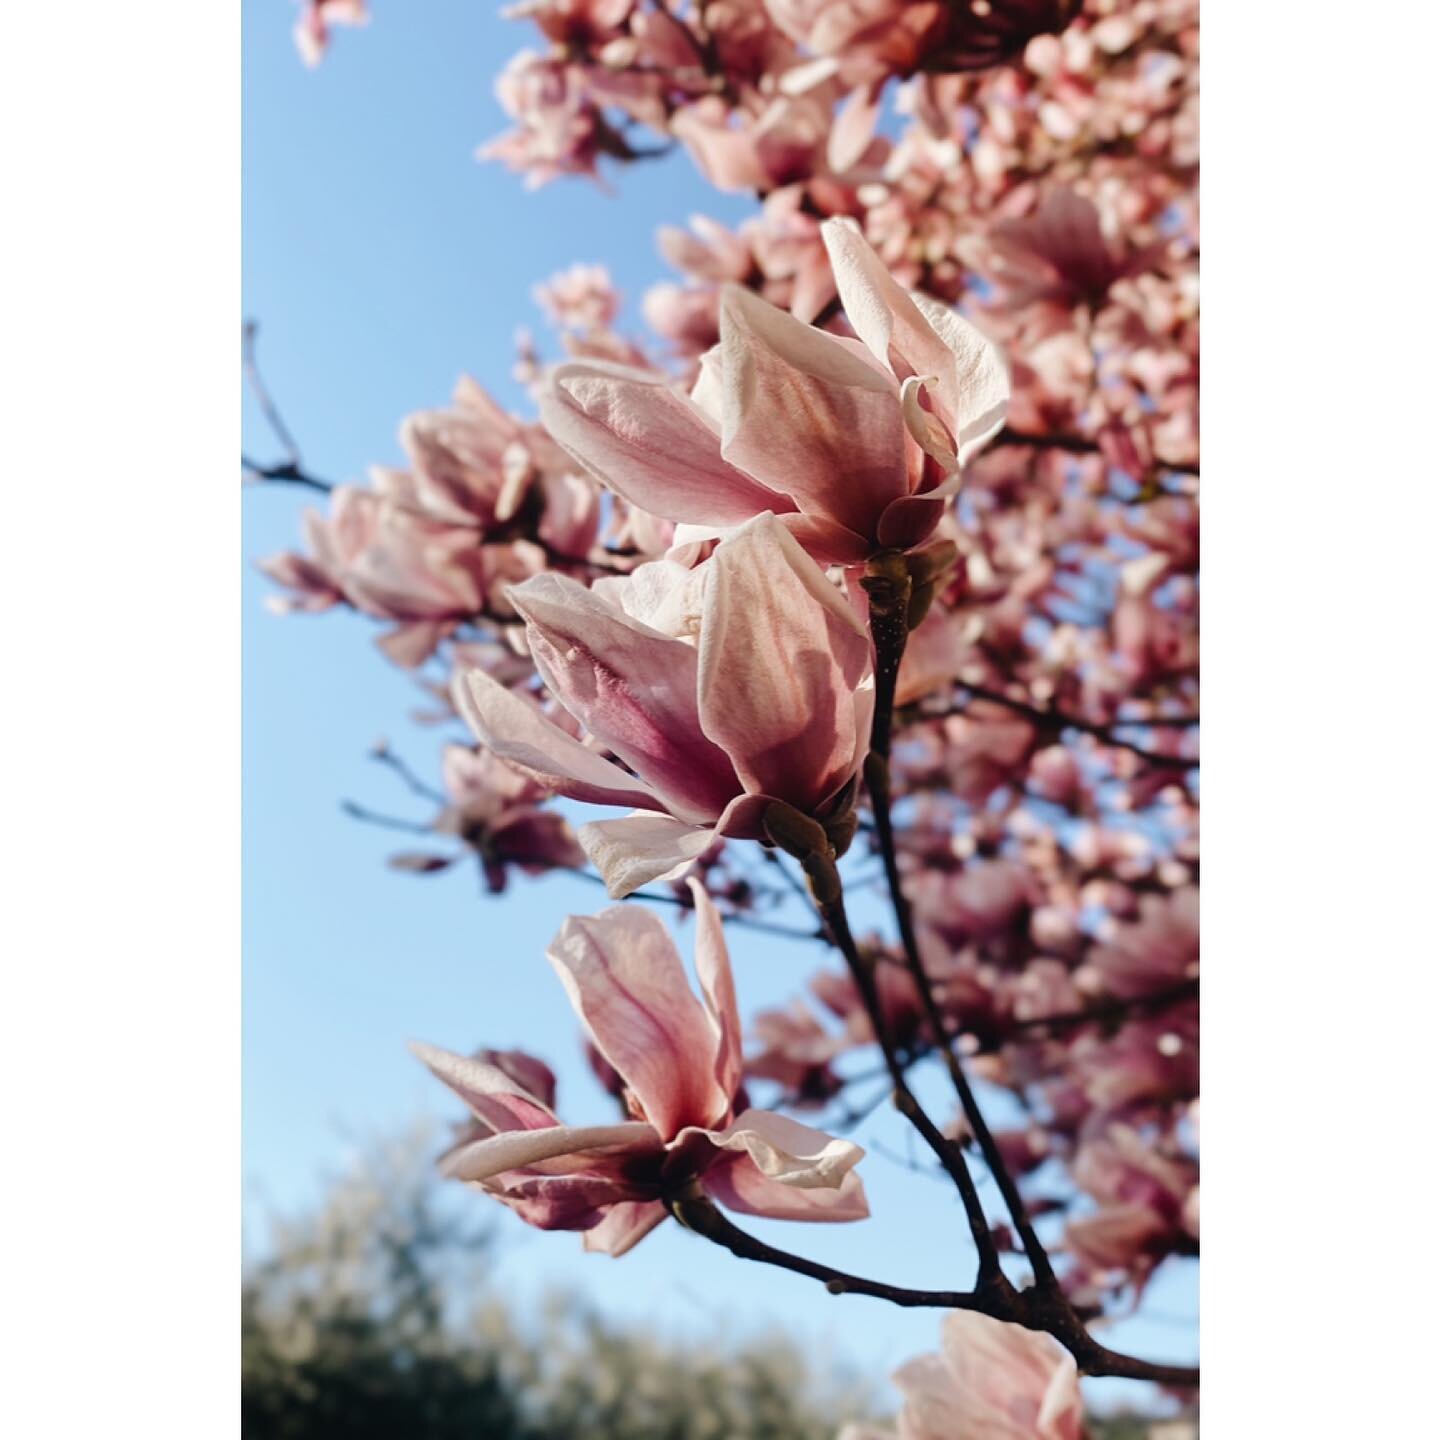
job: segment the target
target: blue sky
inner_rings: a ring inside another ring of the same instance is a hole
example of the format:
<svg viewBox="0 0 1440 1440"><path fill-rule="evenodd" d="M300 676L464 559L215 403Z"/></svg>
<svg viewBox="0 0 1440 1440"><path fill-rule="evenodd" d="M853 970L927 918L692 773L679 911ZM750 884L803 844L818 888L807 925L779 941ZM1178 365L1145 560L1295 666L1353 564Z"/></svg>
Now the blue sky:
<svg viewBox="0 0 1440 1440"><path fill-rule="evenodd" d="M399 461L396 426L407 411L442 403L463 370L517 409L526 401L510 375L516 327L545 331L530 288L576 260L604 262L634 308L647 286L669 275L654 249L654 229L699 211L733 223L752 207L700 183L683 154L618 175L611 194L578 179L526 193L517 176L472 158L476 145L506 127L492 81L531 33L478 0L378 3L368 31L341 31L328 62L315 74L302 69L290 41L291 7L282 0L251 0L244 8L244 313L260 320L262 366L312 469L334 480L360 477L367 463ZM342 817L341 798L421 818L425 809L365 753L383 735L424 774L434 774L441 735L408 722L420 696L373 648L374 627L350 615L277 618L262 608L269 585L252 570L254 558L295 544L304 491L247 489L242 504L244 908L244 1154L249 1232L260 1239L266 1210L302 1204L357 1136L388 1133L425 1114L443 1122L455 1108L403 1048L410 1037L454 1047L525 1045L556 1065L565 1117L582 1122L608 1113L577 1055L573 1018L542 952L566 912L594 910L599 890L565 877L518 883L502 902L482 896L471 870L421 878L387 872L383 857L409 842ZM553 1283L580 1289L602 1307L676 1331L777 1323L879 1378L905 1357L934 1346L939 1315L828 1295L812 1282L736 1261L667 1225L621 1262L581 1255L575 1237L533 1233L505 1214L497 1280L521 1302ZM972 1265L953 1192L874 1154L863 1169L877 1218L858 1227L753 1226L777 1243L843 1267L909 1284L964 1284ZM731 937L743 1005L752 1009L799 993L819 948L739 932ZM1190 1358L1193 1335L1168 1321L1136 1321L1112 1334L1153 1358ZM1171 1318L1194 1312L1189 1276L1161 1277L1146 1307ZM246 449L263 460L275 449L247 396L244 414ZM903 1150L905 1137L885 1118L857 1132Z"/></svg>

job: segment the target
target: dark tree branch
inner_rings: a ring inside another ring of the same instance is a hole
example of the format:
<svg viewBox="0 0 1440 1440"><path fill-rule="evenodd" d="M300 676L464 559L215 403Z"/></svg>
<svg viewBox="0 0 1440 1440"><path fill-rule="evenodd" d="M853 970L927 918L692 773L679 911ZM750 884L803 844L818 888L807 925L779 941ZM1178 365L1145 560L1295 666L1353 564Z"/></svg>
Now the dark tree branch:
<svg viewBox="0 0 1440 1440"><path fill-rule="evenodd" d="M772 1265L822 1282L832 1295L859 1294L886 1300L903 1307L984 1310L985 1304L976 1292L915 1290L858 1277L780 1250L742 1231L725 1217L709 1199L698 1193L690 1193L671 1202L672 1213L688 1228L729 1250L738 1257Z"/></svg>
<svg viewBox="0 0 1440 1440"><path fill-rule="evenodd" d="M936 1001L920 955L908 900L903 891L891 816L889 761L895 686L908 635L912 582L903 557L896 555L873 559L863 582L869 596L869 621L875 651L876 699L870 751L865 768L880 849L906 963L921 1002L926 1021L945 1062L966 1119L1000 1191L1039 1285L1059 1288L1045 1248L1034 1231L1027 1210L986 1123L957 1054L945 1018Z"/></svg>
<svg viewBox="0 0 1440 1440"><path fill-rule="evenodd" d="M1200 981L1197 977L1181 981L1150 994L1128 998L1111 998L1077 1010L1013 1021L1009 1027L1012 1032L1044 1031L1054 1034L1081 1028L1091 1024L1109 1024L1153 1016L1187 1000L1199 998Z"/></svg>
<svg viewBox="0 0 1440 1440"><path fill-rule="evenodd" d="M740 1258L774 1266L821 1282L832 1295L859 1294L881 1299L902 1307L972 1311L1052 1335L1075 1357L1079 1370L1086 1375L1127 1378L1186 1388L1199 1385L1199 1368L1144 1362L1109 1350L1095 1342L1060 1296L1057 1310L1054 1299L1035 1290L1016 1291L1011 1287L980 1291L928 1291L895 1286L847 1273L781 1250L755 1238L732 1223L707 1197L693 1189L669 1201L672 1213L683 1225Z"/></svg>
<svg viewBox="0 0 1440 1440"><path fill-rule="evenodd" d="M1183 1367L1154 1366L1106 1350L1094 1341L1066 1297L1028 1211L973 1093L921 960L900 875L890 815L889 750L895 684L913 615L911 571L903 556L888 554L872 558L863 584L869 597L871 634L875 649L876 705L871 751L865 766L879 842L906 961L928 1023L948 1069L967 1124L986 1161L1032 1269L1035 1285L1020 1293L1008 1284L987 1287L983 1259L997 1256L994 1240L987 1230L977 1291L987 1313L1050 1333L1071 1351L1084 1373L1123 1375L1181 1384L1196 1383L1199 1374ZM904 1067L887 1047L884 1055L900 1098L907 1094ZM843 897L836 902L841 925L844 920ZM947 1152L937 1149L937 1156L944 1164Z"/></svg>
<svg viewBox="0 0 1440 1440"><path fill-rule="evenodd" d="M1084 436L1050 432L1042 434L1020 431L1006 425L996 436L992 444L996 446L1021 446L1032 449L1050 450L1079 455L1099 454L1101 450L1098 441ZM1153 470L1161 474L1190 475L1198 477L1198 468L1170 465L1162 461L1155 461Z"/></svg>
<svg viewBox="0 0 1440 1440"><path fill-rule="evenodd" d="M1114 729L1162 724L1176 728L1187 728L1198 723L1198 718L1165 722L1129 720L1102 723L1090 721L1050 707L1040 707L1014 698L1001 691L963 681L955 681L956 686L966 692L974 699L991 703L1027 718L1043 731L1056 734L1068 729L1091 735L1106 745L1127 750L1152 766L1186 771L1200 767L1200 759L1154 751L1112 733ZM965 714L967 707L963 705L942 711L919 711L921 719L930 720Z"/></svg>
<svg viewBox="0 0 1440 1440"><path fill-rule="evenodd" d="M1011 1284L1004 1274L978 1191L959 1143L944 1135L922 1108L908 1085L905 1067L890 1036L874 974L873 963L860 954L850 929L841 888L836 874L833 895L816 895L817 908L852 974L893 1084L895 1106L921 1135L955 1185L960 1195L979 1258L977 1289L1007 1291Z"/></svg>

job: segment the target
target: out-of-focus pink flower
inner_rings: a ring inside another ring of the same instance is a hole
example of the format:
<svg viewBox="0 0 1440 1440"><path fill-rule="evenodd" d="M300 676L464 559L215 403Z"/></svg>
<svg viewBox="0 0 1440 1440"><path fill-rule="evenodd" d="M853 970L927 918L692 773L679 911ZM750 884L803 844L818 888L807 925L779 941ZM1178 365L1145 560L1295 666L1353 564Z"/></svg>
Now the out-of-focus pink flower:
<svg viewBox="0 0 1440 1440"><path fill-rule="evenodd" d="M522 0L504 11L507 18L527 18L533 21L547 38L561 46L598 47L616 37L633 7L630 0Z"/></svg>
<svg viewBox="0 0 1440 1440"><path fill-rule="evenodd" d="M956 794L971 805L982 805L1000 785L1018 783L1024 779L1030 756L1038 740L1037 729L1028 719L992 702L978 701L968 704L963 715L948 717L944 723L944 764Z"/></svg>
<svg viewBox="0 0 1440 1440"><path fill-rule="evenodd" d="M312 68L320 64L329 47L331 27L338 25L356 27L368 25L369 17L366 0L303 0L302 12L296 23L294 34L295 43L304 63Z"/></svg>
<svg viewBox="0 0 1440 1440"><path fill-rule="evenodd" d="M908 1361L892 1377L906 1398L899 1422L899 1440L1083 1440L1083 1406L1075 1360L1048 1336L976 1313L957 1312L947 1315L941 1325L941 1351ZM841 1435L847 1440L882 1433L853 1428Z"/></svg>
<svg viewBox="0 0 1440 1440"><path fill-rule="evenodd" d="M376 490L341 485L331 492L329 517L307 510L303 522L311 554L309 558L279 557L262 563L261 570L283 583L299 582L302 589L292 608L320 609L332 593L374 618L400 622L400 628L381 642L393 661L409 666L418 665L457 621L475 613L481 602L483 561L475 534L423 516L387 490L392 479L409 480L398 472L377 472Z"/></svg>
<svg viewBox="0 0 1440 1440"><path fill-rule="evenodd" d="M598 158L606 147L607 130L585 82L584 72L561 57L521 50L511 60L496 81L496 96L504 109L517 123L517 128L480 148L481 159L497 159L524 176L526 188L534 188L565 174L595 175Z"/></svg>
<svg viewBox="0 0 1440 1440"><path fill-rule="evenodd" d="M619 311L620 299L612 283L608 270L602 265L575 264L534 288L536 301L556 325L572 330L585 331L602 330L612 325Z"/></svg>
<svg viewBox="0 0 1440 1440"><path fill-rule="evenodd" d="M1143 996L1198 976L1200 953L1198 888L1187 885L1167 895L1142 895L1139 899L1139 917L1135 922L1118 924L1108 940L1092 952L1087 963L1100 974L1108 991L1123 998Z"/></svg>
<svg viewBox="0 0 1440 1440"><path fill-rule="evenodd" d="M1133 1127L1115 1122L1084 1141L1071 1169L1076 1183L1100 1202L1097 1210L1068 1223L1065 1245L1090 1272L1121 1272L1139 1288L1159 1262L1178 1245L1186 1245L1198 1232L1191 1227L1198 1218L1198 1202L1193 1200L1198 1178L1197 1166L1189 1159L1163 1154Z"/></svg>
<svg viewBox="0 0 1440 1440"><path fill-rule="evenodd" d="M913 981L903 965L880 953L875 956L874 979L885 1029L892 1042L902 1049L907 1048L921 1035L924 1013ZM877 1038L859 987L849 973L828 970L815 973L808 982L811 993L845 1025L845 1048L873 1044Z"/></svg>
<svg viewBox="0 0 1440 1440"><path fill-rule="evenodd" d="M1083 781L1079 765L1071 751L1063 745L1056 744L1045 748L1032 757L1030 765L1030 779L1036 793L1043 798L1061 806L1072 807L1080 797Z"/></svg>
<svg viewBox="0 0 1440 1440"><path fill-rule="evenodd" d="M768 509L821 561L856 565L877 549L914 547L930 536L960 483L963 464L1003 425L1009 390L1005 366L993 345L956 314L923 295L910 296L894 281L852 223L831 220L822 227L841 300L862 344L809 327L737 285L722 290L719 345L706 356L692 395L681 395L654 374L585 363L562 364L550 372L538 397L542 418L559 444L616 492L646 510L714 535Z"/></svg>
<svg viewBox="0 0 1440 1440"><path fill-rule="evenodd" d="M773 1081L783 1087L789 1103L799 1106L821 1105L840 1091L842 1083L830 1064L849 1044L848 1038L828 1032L804 1003L798 1000L785 1008L759 1011L752 1020L752 1031L760 1048L746 1059L746 1076Z"/></svg>
<svg viewBox="0 0 1440 1440"><path fill-rule="evenodd" d="M490 891L497 894L505 890L508 867L512 865L531 875L557 868L580 868L586 859L568 822L560 814L538 808L546 793L543 786L489 752L451 744L442 753L442 775L451 803L436 822L437 832L454 835L479 857Z"/></svg>
<svg viewBox="0 0 1440 1440"><path fill-rule="evenodd" d="M812 178L832 127L829 102L817 95L797 96L779 95L755 117L736 123L724 107L703 102L683 110L672 123L672 131L680 138L707 179L721 191L766 193L791 183Z"/></svg>
<svg viewBox="0 0 1440 1440"><path fill-rule="evenodd" d="M470 1107L474 1123L441 1160L442 1174L478 1185L538 1228L583 1231L586 1248L621 1256L666 1218L668 1202L695 1186L731 1210L775 1218L830 1222L862 1219L868 1212L861 1183L853 1171L861 1148L779 1115L746 1108L741 1081L741 1029L720 919L703 888L691 882L697 916L696 965L702 999L692 994L675 944L659 918L635 907L615 906L589 918L569 917L547 953L593 1043L624 1082L631 1121L583 1128L564 1125L539 1093L533 1074L425 1046L415 1046L418 1057Z"/></svg>
<svg viewBox="0 0 1440 1440"><path fill-rule="evenodd" d="M1079 0L984 0L984 4L947 4L940 0L765 0L766 7L781 30L818 55L836 58L842 74L857 80L909 75L924 67L942 73L987 69L1019 54L1034 35L1062 29L1079 7Z"/></svg>
<svg viewBox="0 0 1440 1440"><path fill-rule="evenodd" d="M1132 251L1103 230L1099 209L1090 201L1066 188L1049 191L1037 210L1027 218L1001 222L990 230L989 240L998 262L996 277L1006 293L1007 302L1018 308L1039 301L1068 307L1083 304L1098 308L1116 282L1151 266L1166 247L1160 244Z"/></svg>
<svg viewBox="0 0 1440 1440"><path fill-rule="evenodd" d="M509 600L524 618L533 660L551 693L626 770L581 744L481 671L457 686L457 704L479 738L496 753L575 799L634 808L631 817L582 826L580 840L617 898L653 879L681 873L719 835L762 839L764 811L777 800L823 822L847 807L868 740L873 698L868 637L851 608L775 516L766 513L745 524L696 572L665 561L642 567L633 577L590 589L557 575L543 575L509 590Z"/></svg>

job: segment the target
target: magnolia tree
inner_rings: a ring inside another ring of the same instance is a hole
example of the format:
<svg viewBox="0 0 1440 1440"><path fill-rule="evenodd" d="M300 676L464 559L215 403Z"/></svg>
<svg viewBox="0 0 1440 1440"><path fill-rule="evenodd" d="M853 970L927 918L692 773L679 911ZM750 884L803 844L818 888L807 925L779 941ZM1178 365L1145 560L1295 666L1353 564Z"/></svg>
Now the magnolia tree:
<svg viewBox="0 0 1440 1440"><path fill-rule="evenodd" d="M1197 11L1189 0L529 0L511 13L537 33L496 82L514 128L482 149L535 184L612 172L681 146L715 188L754 194L754 216L734 230L704 218L660 233L659 249L680 277L645 296L646 341L617 333L618 298L603 267L578 265L537 290L566 354L546 364L527 342L517 360L539 418L512 416L467 377L446 405L402 422L407 466L334 487L305 469L249 358L251 375L285 452L275 464L244 461L249 479L328 490L328 510L306 514L304 548L263 562L287 610L357 609L384 626L378 646L433 696L435 717L465 735L445 750L431 846L394 857L397 867L434 872L474 858L490 891L555 868L598 875L619 905L566 919L547 952L618 1112L602 1127L565 1124L546 1063L521 1051L419 1052L470 1113L441 1167L543 1229L580 1231L585 1249L620 1256L672 1219L742 1260L788 1269L829 1288L942 1311L938 1352L901 1369L903 1436L1080 1436L1080 1375L1133 1377L1193 1396L1198 1372L1107 1348L1096 1323L1138 1306L1155 1271L1198 1255L1198 462ZM744 1216L833 1224L867 1217L861 1148L845 1137L877 1080L949 1186L978 1259L967 1287L929 1292L832 1269L748 1234ZM743 934L799 890L831 955L792 1007L745 1015ZM367 21L362 0L308 0L296 34L306 60L319 61L338 26ZM693 913L697 997L667 927L626 897L660 899ZM886 897L891 922L882 935L855 932L852 900L872 886ZM934 1066L954 1095L945 1109L921 1104L911 1082ZM574 830L557 795L614 811Z"/></svg>

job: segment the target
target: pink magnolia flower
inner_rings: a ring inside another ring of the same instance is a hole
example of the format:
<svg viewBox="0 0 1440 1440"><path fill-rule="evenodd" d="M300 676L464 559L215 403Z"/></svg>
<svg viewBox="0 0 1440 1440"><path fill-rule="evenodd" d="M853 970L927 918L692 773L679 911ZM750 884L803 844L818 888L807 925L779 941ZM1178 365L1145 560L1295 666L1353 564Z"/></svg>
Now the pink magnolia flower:
<svg viewBox="0 0 1440 1440"><path fill-rule="evenodd" d="M535 300L557 326L580 331L604 330L614 323L619 311L620 299L607 270L603 265L575 264L534 288Z"/></svg>
<svg viewBox="0 0 1440 1440"><path fill-rule="evenodd" d="M1018 308L1039 301L1068 307L1082 304L1098 308L1116 282L1146 270L1166 249L1162 244L1131 251L1103 228L1100 213L1092 202L1067 189L1050 190L1037 210L1025 219L1005 221L992 228L989 239L998 261L997 276L1011 305Z"/></svg>
<svg viewBox="0 0 1440 1440"><path fill-rule="evenodd" d="M1074 1359L1048 1336L975 1313L954 1311L941 1322L941 1353L921 1356L904 1364L892 1377L906 1398L899 1422L900 1440L1083 1440L1083 1406ZM859 1440L884 1433L853 1426L842 1433L842 1440Z"/></svg>
<svg viewBox="0 0 1440 1440"><path fill-rule="evenodd" d="M1118 996L1128 998L1149 994L1198 976L1200 963L1199 890L1186 885L1167 895L1144 894L1138 899L1139 917L1136 922L1117 925L1105 943L1095 949L1088 962L1102 976L1107 990Z"/></svg>
<svg viewBox="0 0 1440 1440"><path fill-rule="evenodd" d="M780 1115L746 1108L741 1079L741 1032L733 981L718 914L700 886L692 882L697 920L695 964L702 998L691 993L680 956L662 921L636 906L614 906L591 918L569 917L547 953L596 1048L623 1081L632 1120L612 1125L567 1127L516 1069L425 1046L414 1047L419 1058L470 1107L474 1124L441 1160L442 1174L475 1184L538 1228L584 1231L585 1248L621 1256L666 1218L668 1202L694 1186L731 1210L774 1218L828 1222L858 1220L869 1213L855 1166L863 1150Z"/></svg>
<svg viewBox="0 0 1440 1440"><path fill-rule="evenodd" d="M331 27L338 25L356 27L368 25L369 17L366 0L304 0L303 9L294 29L295 42L304 63L312 68L319 65L328 50Z"/></svg>
<svg viewBox="0 0 1440 1440"><path fill-rule="evenodd" d="M908 294L894 281L853 223L833 219L821 227L839 294L861 343L812 328L737 285L721 289L719 345L703 358L700 377L688 397L653 373L576 361L550 370L537 396L542 418L557 443L618 494L654 514L716 534L769 510L823 563L859 564L878 549L915 547L931 535L961 481L962 466L1004 423L1010 384L998 351L962 318L926 296Z"/></svg>
<svg viewBox="0 0 1440 1440"><path fill-rule="evenodd" d="M797 1106L822 1105L841 1090L843 1083L831 1067L834 1059L849 1046L848 1037L827 1032L807 1006L798 999L785 1008L765 1009L754 1015L751 1028L760 1048L746 1059L745 1072L750 1077L772 1081L782 1086L789 1102Z"/></svg>
<svg viewBox="0 0 1440 1440"><path fill-rule="evenodd" d="M433 825L438 834L455 836L479 859L489 891L497 895L505 890L510 865L528 874L539 874L555 868L580 868L585 858L568 823L562 815L539 808L547 791L532 778L488 752L459 745L447 745L442 755L442 777L450 802ZM391 857L391 867L427 872L448 868L457 857L409 853Z"/></svg>
<svg viewBox="0 0 1440 1440"><path fill-rule="evenodd" d="M1065 1245L1088 1272L1119 1272L1139 1289L1160 1262L1173 1250L1190 1248L1196 1235L1198 1167L1189 1158L1164 1154L1131 1125L1112 1124L1084 1141L1071 1168L1076 1183L1100 1202L1098 1210L1068 1222Z"/></svg>
<svg viewBox="0 0 1440 1440"><path fill-rule="evenodd" d="M523 50L514 56L496 81L496 96L505 111L517 122L517 128L483 146L478 153L481 159L497 159L524 176L526 188L534 189L564 174L595 175L599 156L606 147L607 132L603 119L584 83L584 71L560 57Z"/></svg>
<svg viewBox="0 0 1440 1440"><path fill-rule="evenodd" d="M374 491L344 484L331 491L329 516L307 510L303 519L310 557L278 557L261 563L260 569L281 583L298 587L296 600L282 602L287 608L322 609L339 597L374 618L399 622L399 627L381 642L395 663L411 666L421 663L456 622L477 612L484 592L483 559L473 531L457 528L421 514L409 506L409 477L400 472L376 471Z"/></svg>
<svg viewBox="0 0 1440 1440"><path fill-rule="evenodd" d="M483 672L470 672L457 687L457 705L482 743L568 797L633 808L631 817L584 825L578 838L616 898L651 880L678 875L720 835L763 839L763 813L777 800L824 822L847 813L868 740L873 700L869 640L853 610L775 516L765 513L740 529L694 572L665 560L591 589L551 573L510 588L509 601L524 618L532 657L549 691L626 770L574 739Z"/></svg>

